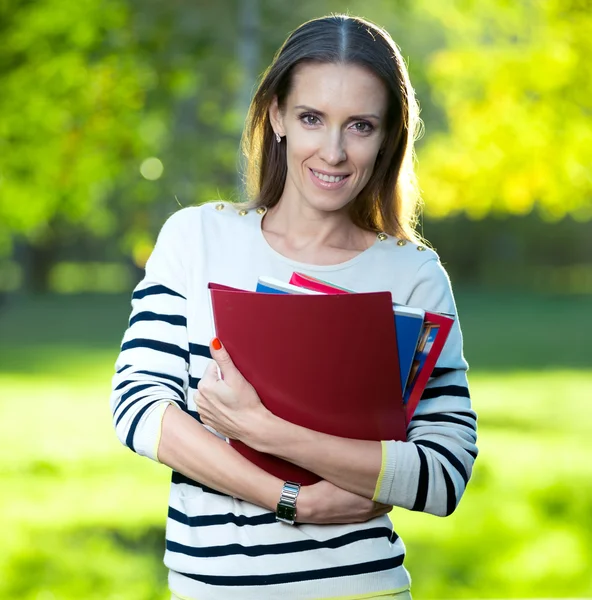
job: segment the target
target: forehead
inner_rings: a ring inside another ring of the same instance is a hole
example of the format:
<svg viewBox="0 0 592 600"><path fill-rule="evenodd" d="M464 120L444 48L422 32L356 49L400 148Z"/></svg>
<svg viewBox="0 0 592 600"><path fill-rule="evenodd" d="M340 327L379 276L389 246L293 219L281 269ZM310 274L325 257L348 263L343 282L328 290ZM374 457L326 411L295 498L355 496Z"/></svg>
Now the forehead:
<svg viewBox="0 0 592 600"><path fill-rule="evenodd" d="M357 65L345 64L307 63L296 66L293 74L291 90L287 100L288 109L291 106L304 105L329 114L356 115L374 113L382 116L386 112L387 102L387 91L381 80L368 69Z"/></svg>

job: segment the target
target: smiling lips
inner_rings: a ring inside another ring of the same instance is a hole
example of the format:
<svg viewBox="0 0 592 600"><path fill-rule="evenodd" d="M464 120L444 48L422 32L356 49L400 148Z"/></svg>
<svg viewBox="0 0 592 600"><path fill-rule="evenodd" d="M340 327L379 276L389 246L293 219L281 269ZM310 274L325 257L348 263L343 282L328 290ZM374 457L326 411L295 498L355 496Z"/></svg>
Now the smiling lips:
<svg viewBox="0 0 592 600"><path fill-rule="evenodd" d="M313 170L313 174L317 177L323 181L332 183L337 181L341 181L345 176L346 175L339 175L335 176L331 175L327 175L323 173L316 171Z"/></svg>
<svg viewBox="0 0 592 600"><path fill-rule="evenodd" d="M309 169L310 174L313 181L317 186L323 189L337 189L343 186L349 175L330 175L311 169Z"/></svg>

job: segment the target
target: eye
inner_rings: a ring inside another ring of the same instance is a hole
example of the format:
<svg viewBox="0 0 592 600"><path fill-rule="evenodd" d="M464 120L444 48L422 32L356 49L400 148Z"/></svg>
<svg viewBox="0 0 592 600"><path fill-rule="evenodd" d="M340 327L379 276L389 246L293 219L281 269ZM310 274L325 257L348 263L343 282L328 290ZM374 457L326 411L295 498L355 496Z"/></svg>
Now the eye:
<svg viewBox="0 0 592 600"><path fill-rule="evenodd" d="M371 123L370 123L366 121L360 121L353 124L353 126L354 130L359 133L368 133L372 132L374 128Z"/></svg>
<svg viewBox="0 0 592 600"><path fill-rule="evenodd" d="M318 117L318 116L315 115L310 113L305 113L299 116L300 120L306 125L313 126L318 125L320 121Z"/></svg>

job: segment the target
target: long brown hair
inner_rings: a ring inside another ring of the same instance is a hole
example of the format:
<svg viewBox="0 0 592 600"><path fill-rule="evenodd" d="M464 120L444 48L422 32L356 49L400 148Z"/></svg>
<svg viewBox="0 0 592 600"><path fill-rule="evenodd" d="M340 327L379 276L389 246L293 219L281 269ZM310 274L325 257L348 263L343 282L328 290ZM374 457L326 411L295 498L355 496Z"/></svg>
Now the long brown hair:
<svg viewBox="0 0 592 600"><path fill-rule="evenodd" d="M290 91L294 66L305 62L359 65L370 70L383 82L388 93L387 131L371 177L364 188L350 205L350 216L354 224L366 230L380 232L412 240L418 240L415 228L417 222L420 198L414 169L414 143L420 131L419 109L400 50L387 32L373 23L360 18L343 15L333 15L306 22L294 31L286 40L263 75L250 106L242 139L242 148L246 161L244 175L249 206L270 208L277 204L283 191L287 174L285 139L277 143L269 118L269 109L275 95L281 110Z"/></svg>

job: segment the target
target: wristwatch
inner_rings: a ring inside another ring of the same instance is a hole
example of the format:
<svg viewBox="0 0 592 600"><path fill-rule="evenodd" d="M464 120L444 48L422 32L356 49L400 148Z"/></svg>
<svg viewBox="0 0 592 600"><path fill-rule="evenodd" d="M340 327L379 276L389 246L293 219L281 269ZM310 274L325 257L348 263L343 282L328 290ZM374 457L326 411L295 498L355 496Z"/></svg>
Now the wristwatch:
<svg viewBox="0 0 592 600"><path fill-rule="evenodd" d="M296 502L300 489L301 485L298 483L288 481L284 483L279 501L276 508L276 520L288 524L293 525L296 518Z"/></svg>

